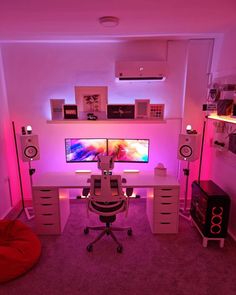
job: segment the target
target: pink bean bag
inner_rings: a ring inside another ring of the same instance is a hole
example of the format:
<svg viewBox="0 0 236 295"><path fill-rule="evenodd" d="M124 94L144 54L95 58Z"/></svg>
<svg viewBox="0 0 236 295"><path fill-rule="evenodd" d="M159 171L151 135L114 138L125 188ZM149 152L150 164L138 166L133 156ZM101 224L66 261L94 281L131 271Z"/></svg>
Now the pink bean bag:
<svg viewBox="0 0 236 295"><path fill-rule="evenodd" d="M27 226L23 223L18 220L0 220L0 283L8 281L19 276L29 270L38 261L41 251L41 242L33 231Z"/></svg>

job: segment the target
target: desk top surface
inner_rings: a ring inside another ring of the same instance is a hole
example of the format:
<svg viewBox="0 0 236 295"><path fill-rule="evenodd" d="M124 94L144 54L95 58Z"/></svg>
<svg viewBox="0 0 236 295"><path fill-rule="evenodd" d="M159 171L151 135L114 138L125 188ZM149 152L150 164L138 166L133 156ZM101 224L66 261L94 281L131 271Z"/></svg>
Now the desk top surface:
<svg viewBox="0 0 236 295"><path fill-rule="evenodd" d="M74 172L52 172L33 176L33 187L43 187L76 188L80 188L89 187L88 180L92 174L90 173L80 173L78 174ZM129 187L144 188L153 187L161 185L165 185L178 186L179 183L176 177L170 175L162 176L157 176L150 173L146 173L141 172L137 173L114 173L114 175L121 175L121 177L126 179L126 182L121 184L124 188ZM96 175L100 175L98 172Z"/></svg>

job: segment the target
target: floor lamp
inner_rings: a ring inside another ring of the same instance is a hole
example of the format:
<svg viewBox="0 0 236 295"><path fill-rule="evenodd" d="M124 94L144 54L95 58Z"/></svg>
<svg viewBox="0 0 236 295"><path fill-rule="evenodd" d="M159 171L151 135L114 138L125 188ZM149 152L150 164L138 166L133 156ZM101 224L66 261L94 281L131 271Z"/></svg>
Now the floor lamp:
<svg viewBox="0 0 236 295"><path fill-rule="evenodd" d="M17 217L18 219L24 210L25 212L25 205L23 191L22 180L20 167L19 156L17 141L16 136L15 125L14 121L12 121L12 125L14 138L15 149L16 153L17 163L18 173L20 186L21 198L22 207L21 210L18 215Z"/></svg>
<svg viewBox="0 0 236 295"><path fill-rule="evenodd" d="M32 191L32 176L36 170L31 167L31 161L37 159L35 160L39 159L38 146L38 140L36 135L31 135L32 131L32 130L31 126L27 126L27 133L26 135L25 127L22 127L22 135L21 139L23 138L25 140L21 140L22 150L23 148L23 161L27 161L29 165L30 186ZM26 207L24 198L22 182L21 171L20 167L19 154L17 142L15 126L14 122L12 122L14 137L15 146L17 161L18 171L20 186L21 193L22 209L18 215L17 218L21 215L23 211L24 211L28 220L34 218L33 209L33 207Z"/></svg>

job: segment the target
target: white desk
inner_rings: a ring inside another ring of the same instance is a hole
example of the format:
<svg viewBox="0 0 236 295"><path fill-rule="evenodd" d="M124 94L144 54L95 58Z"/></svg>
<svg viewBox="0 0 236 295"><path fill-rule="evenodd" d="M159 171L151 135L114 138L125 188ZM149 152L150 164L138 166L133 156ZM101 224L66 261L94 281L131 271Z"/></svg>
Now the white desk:
<svg viewBox="0 0 236 295"><path fill-rule="evenodd" d="M89 187L89 183L87 181L91 174L87 173L83 174L78 174L71 172L60 173L56 172L39 175L35 175L33 182L33 201L35 212L35 218L37 230L39 234L60 234L63 230L70 212L69 201L69 189L74 188L82 188ZM144 173L122 173L121 176L126 179L126 182L121 185L125 188L129 187L138 188L147 188L147 203L146 210L151 229L153 233L178 233L178 221L179 217L178 213L179 209L179 184L176 178L170 175L164 176L156 176L152 174ZM114 172L115 175L120 173Z"/></svg>

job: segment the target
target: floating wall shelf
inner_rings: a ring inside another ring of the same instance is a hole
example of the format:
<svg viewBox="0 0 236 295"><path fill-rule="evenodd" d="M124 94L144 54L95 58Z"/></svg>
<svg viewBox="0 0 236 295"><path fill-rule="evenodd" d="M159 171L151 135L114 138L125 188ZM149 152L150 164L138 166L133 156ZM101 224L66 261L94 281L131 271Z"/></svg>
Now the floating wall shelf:
<svg viewBox="0 0 236 295"><path fill-rule="evenodd" d="M151 124L166 123L166 121L161 119L162 120L152 119L115 119L97 120L79 120L71 119L67 120L65 119L63 120L47 120L47 123L50 124L92 124L98 124L102 123L103 124L116 123L114 124L118 123L122 124L122 123L141 124Z"/></svg>
<svg viewBox="0 0 236 295"><path fill-rule="evenodd" d="M236 124L236 118L231 117L227 116L219 116L215 114L210 114L212 115L208 115L207 118L210 119L221 121L231 123Z"/></svg>

